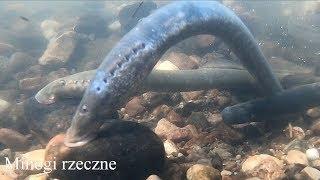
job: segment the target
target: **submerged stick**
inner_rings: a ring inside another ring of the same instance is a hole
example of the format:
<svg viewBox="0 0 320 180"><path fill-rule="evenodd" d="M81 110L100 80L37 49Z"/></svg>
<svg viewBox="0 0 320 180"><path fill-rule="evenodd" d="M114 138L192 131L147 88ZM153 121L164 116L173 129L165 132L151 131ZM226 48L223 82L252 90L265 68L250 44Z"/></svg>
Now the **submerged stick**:
<svg viewBox="0 0 320 180"><path fill-rule="evenodd" d="M238 124L265 119L271 117L275 117L280 115L302 111L312 107L319 106L320 104L320 82L305 85L286 90L276 95L272 96L249 101L225 108L222 112L222 117L225 122L229 124Z"/></svg>

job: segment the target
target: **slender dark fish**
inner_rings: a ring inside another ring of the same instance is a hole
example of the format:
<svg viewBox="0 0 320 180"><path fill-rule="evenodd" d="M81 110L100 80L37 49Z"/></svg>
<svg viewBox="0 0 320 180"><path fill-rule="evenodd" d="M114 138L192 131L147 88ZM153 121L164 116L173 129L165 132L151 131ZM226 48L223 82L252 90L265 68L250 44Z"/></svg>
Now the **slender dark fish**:
<svg viewBox="0 0 320 180"><path fill-rule="evenodd" d="M248 70L261 85L264 90L266 95L272 95L282 91L281 85L271 70L270 66L266 60L250 31L233 12L218 2L202 1L198 2L184 1L180 1L165 6L157 10L152 14L144 19L134 28L122 38L116 46L111 50L97 70L95 75L86 91L74 116L70 127L67 132L65 142L67 146L80 146L90 141L95 138L98 130L102 123L96 117L100 107L104 107L105 113L110 114L123 105L130 97L132 92L138 88L148 75L162 55L173 45L191 36L202 34L211 34L220 38L228 45L241 61Z"/></svg>
<svg viewBox="0 0 320 180"><path fill-rule="evenodd" d="M28 22L31 21L29 19L23 16L20 16L20 20L21 19Z"/></svg>
<svg viewBox="0 0 320 180"><path fill-rule="evenodd" d="M281 93L277 94L273 96L266 97L253 100L231 106L224 109L221 114L225 123L232 124L239 124L257 121L261 121L268 120L275 117L286 114L301 112L310 108L320 105L320 83L319 82L295 87L291 89L285 90Z"/></svg>

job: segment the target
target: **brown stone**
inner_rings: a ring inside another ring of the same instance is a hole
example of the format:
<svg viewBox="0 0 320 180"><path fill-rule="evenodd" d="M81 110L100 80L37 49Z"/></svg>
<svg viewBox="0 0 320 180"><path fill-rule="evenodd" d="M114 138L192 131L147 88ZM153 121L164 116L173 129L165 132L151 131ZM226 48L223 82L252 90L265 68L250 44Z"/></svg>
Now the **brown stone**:
<svg viewBox="0 0 320 180"><path fill-rule="evenodd" d="M218 106L222 108L223 108L230 104L231 102L231 98L224 96L219 96L216 98Z"/></svg>
<svg viewBox="0 0 320 180"><path fill-rule="evenodd" d="M311 127L312 132L316 135L320 135L320 120L317 120Z"/></svg>
<svg viewBox="0 0 320 180"><path fill-rule="evenodd" d="M50 42L50 43L47 48L43 54L39 59L39 63L40 65L49 66L59 66L63 65L68 62L71 58L77 45L78 41L77 35L74 31L70 31L65 33L60 36L54 41Z"/></svg>
<svg viewBox="0 0 320 180"><path fill-rule="evenodd" d="M165 59L170 61L181 70L192 69L197 69L199 66L198 62L197 62L195 57L190 58L189 56L183 53L173 52L171 52Z"/></svg>
<svg viewBox="0 0 320 180"><path fill-rule="evenodd" d="M213 125L216 125L222 122L223 120L221 114L217 113L215 114L210 114L207 120L208 120L209 123Z"/></svg>
<svg viewBox="0 0 320 180"><path fill-rule="evenodd" d="M187 102L198 99L202 94L203 96L204 91L200 90L202 91L183 92L181 92L181 94L184 100Z"/></svg>
<svg viewBox="0 0 320 180"><path fill-rule="evenodd" d="M305 167L301 172L302 176L307 179L310 180L319 180L320 176L320 171L317 169L310 167Z"/></svg>
<svg viewBox="0 0 320 180"><path fill-rule="evenodd" d="M172 109L172 108L166 105L160 105L154 109L151 114L153 116L157 118L158 119L166 117Z"/></svg>
<svg viewBox="0 0 320 180"><path fill-rule="evenodd" d="M306 154L300 151L296 150L291 150L287 153L286 160L288 164L301 164L307 166L308 164L308 160Z"/></svg>
<svg viewBox="0 0 320 180"><path fill-rule="evenodd" d="M47 180L48 176L48 174L46 173L38 173L40 174L36 174L28 176L25 180Z"/></svg>
<svg viewBox="0 0 320 180"><path fill-rule="evenodd" d="M308 109L306 113L306 115L310 117L311 118L316 119L314 118L319 118L320 116L320 107L313 107L315 108Z"/></svg>
<svg viewBox="0 0 320 180"><path fill-rule="evenodd" d="M245 161L242 165L242 171L249 177L258 177L262 179L279 179L284 178L285 174L284 173L284 167L283 162L276 158L272 156L265 154L259 154L261 155L257 155L251 156L245 160Z"/></svg>
<svg viewBox="0 0 320 180"><path fill-rule="evenodd" d="M145 110L144 106L142 106L142 101L140 97L137 96L135 97L126 104L125 109L125 113L126 113L131 117L133 117L140 114Z"/></svg>
<svg viewBox="0 0 320 180"><path fill-rule="evenodd" d="M58 70L50 72L48 75L47 79L47 83L49 83L59 78L65 77L71 74L69 72L66 68L59 68Z"/></svg>
<svg viewBox="0 0 320 180"><path fill-rule="evenodd" d="M164 145L165 151L167 156L174 155L172 156L177 156L179 152L178 148L176 144L170 140L166 140L164 143Z"/></svg>
<svg viewBox="0 0 320 180"><path fill-rule="evenodd" d="M195 164L187 170L187 180L221 180L222 178L219 170L213 168L213 167L205 165L199 164Z"/></svg>
<svg viewBox="0 0 320 180"><path fill-rule="evenodd" d="M27 70L22 72L18 72L15 76L15 78L19 80L32 77L42 76L44 72L40 65L38 64L30 66Z"/></svg>
<svg viewBox="0 0 320 180"><path fill-rule="evenodd" d="M190 129L186 128L180 128L163 118L158 123L154 131L155 131L156 134L162 138L171 140L176 143L180 142L184 140L188 140L192 138L192 133Z"/></svg>
<svg viewBox="0 0 320 180"><path fill-rule="evenodd" d="M184 124L183 118L177 113L173 110L169 111L169 112L165 118L170 122L180 127Z"/></svg>
<svg viewBox="0 0 320 180"><path fill-rule="evenodd" d="M43 167L45 156L45 149L40 149L32 151L31 151L24 154L18 155L19 156L15 159L19 161L18 162L14 162L18 164L18 168L14 170L19 176L24 177L28 176L29 175L43 172L44 165ZM28 165L28 167L25 166Z"/></svg>
<svg viewBox="0 0 320 180"><path fill-rule="evenodd" d="M19 177L18 176L14 171L14 168L12 166L8 165L0 165L0 179L3 180L15 180Z"/></svg>
<svg viewBox="0 0 320 180"><path fill-rule="evenodd" d="M8 148L19 151L27 150L30 146L30 142L28 138L24 135L23 135L18 132L11 129L4 128L0 128L0 142L6 146Z"/></svg>
<svg viewBox="0 0 320 180"><path fill-rule="evenodd" d="M44 82L46 78L45 77L41 77L40 76L36 77L26 78L19 81L19 88L22 90L28 91L32 91L40 89L43 85Z"/></svg>

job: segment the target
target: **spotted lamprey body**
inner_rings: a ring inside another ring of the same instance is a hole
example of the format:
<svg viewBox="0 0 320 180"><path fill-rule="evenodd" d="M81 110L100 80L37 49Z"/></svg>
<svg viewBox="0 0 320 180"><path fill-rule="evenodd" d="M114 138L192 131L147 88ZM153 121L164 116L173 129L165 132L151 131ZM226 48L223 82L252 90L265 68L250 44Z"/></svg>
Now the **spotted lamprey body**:
<svg viewBox="0 0 320 180"><path fill-rule="evenodd" d="M233 12L218 2L200 1L202 2L181 1L172 3L160 8L137 24L130 32L126 34L108 54L99 67L84 95L73 118L71 126L68 130L65 142L67 146L79 146L85 144L95 138L97 132L102 123L95 117L100 107L105 108L105 113L110 114L123 105L130 97L132 92L137 89L148 75L162 55L173 45L191 36L202 34L211 34L216 36L223 40L231 49L241 61L242 63L260 84L265 91L266 95L276 94L282 90L280 83L272 72L270 66L266 60L249 30Z"/></svg>

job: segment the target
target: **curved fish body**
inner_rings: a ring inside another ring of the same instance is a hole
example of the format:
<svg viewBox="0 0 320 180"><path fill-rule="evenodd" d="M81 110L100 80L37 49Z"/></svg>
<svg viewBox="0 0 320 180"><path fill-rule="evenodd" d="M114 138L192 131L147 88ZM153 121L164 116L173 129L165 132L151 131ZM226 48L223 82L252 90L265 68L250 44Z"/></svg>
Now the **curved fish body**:
<svg viewBox="0 0 320 180"><path fill-rule="evenodd" d="M96 137L97 131L103 122L97 121L96 114L100 107L109 108L106 110L111 112L123 105L128 99L133 91L138 88L151 71L159 59L170 47L184 39L195 35L204 34L212 34L222 39L232 50L242 62L243 64L261 85L265 91L265 95L271 95L283 91L279 82L272 72L270 67L249 30L233 12L218 2L198 2L184 1L170 4L159 9L149 16L145 18L133 29L121 39L117 45L111 50L97 70L95 75L85 93L73 118L71 125L66 134L65 142L67 146L80 146L90 141Z"/></svg>
<svg viewBox="0 0 320 180"><path fill-rule="evenodd" d="M35 98L39 103L43 104L47 104L47 105L55 103L58 99L63 98L67 98L82 97L83 93L89 84L89 83L96 71L94 70L90 70L92 71L86 71L79 73L74 74L69 76L60 78L53 81L40 90L35 96Z"/></svg>
<svg viewBox="0 0 320 180"><path fill-rule="evenodd" d="M320 82L308 84L286 90L274 96L266 97L252 100L242 103L227 107L221 112L224 122L228 124L241 124L245 123L269 120L275 117L286 114L301 112L306 110L309 108L315 107L320 105Z"/></svg>
<svg viewBox="0 0 320 180"><path fill-rule="evenodd" d="M256 82L243 66L236 62L225 59L216 59L207 63L199 69L189 70L153 70L141 85L138 93L141 94L147 91L162 92L181 92L202 90L211 89L217 89L240 90L238 89L253 90L257 87ZM87 71L81 72L54 80L41 89L35 96L38 103L47 105L57 103L57 102L69 99L81 100L85 91L96 72L96 70ZM315 82L320 81L320 77L314 76L314 70L309 68L303 67L282 59L274 58L270 58L269 62L279 80L284 88L288 88Z"/></svg>

